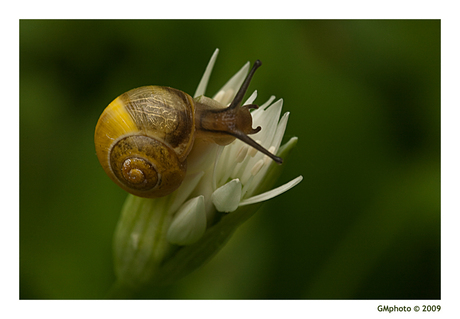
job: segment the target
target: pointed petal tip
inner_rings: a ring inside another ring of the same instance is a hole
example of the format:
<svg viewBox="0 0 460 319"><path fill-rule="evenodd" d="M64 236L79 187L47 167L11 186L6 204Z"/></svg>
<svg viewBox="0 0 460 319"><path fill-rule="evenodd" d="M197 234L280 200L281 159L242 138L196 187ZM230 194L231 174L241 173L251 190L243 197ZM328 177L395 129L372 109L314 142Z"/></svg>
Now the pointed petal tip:
<svg viewBox="0 0 460 319"><path fill-rule="evenodd" d="M213 53L207 65L204 73L195 92L194 97L194 98L205 94L206 88L209 81L210 76L219 52L219 51L218 47Z"/></svg>
<svg viewBox="0 0 460 319"><path fill-rule="evenodd" d="M251 197L240 202L240 206L248 205L257 203L265 201L273 198L285 192L286 192L297 185L303 180L303 176L301 174L300 176L281 186L256 196Z"/></svg>

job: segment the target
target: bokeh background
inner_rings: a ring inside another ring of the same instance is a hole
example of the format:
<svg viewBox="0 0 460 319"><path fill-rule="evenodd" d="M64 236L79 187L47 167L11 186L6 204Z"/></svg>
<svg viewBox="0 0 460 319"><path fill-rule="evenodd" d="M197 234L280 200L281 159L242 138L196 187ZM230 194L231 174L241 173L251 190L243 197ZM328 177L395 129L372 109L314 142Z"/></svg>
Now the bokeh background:
<svg viewBox="0 0 460 319"><path fill-rule="evenodd" d="M250 90L257 89L259 105L273 95L284 99L284 110L292 113L285 137L299 136L298 146L290 155L278 185L303 174L303 182L287 193L272 200L239 229L227 245L209 263L174 285L144 292L143 298L204 299L440 299L440 20L325 21L269 20L219 20L99 21L21 20L20 25L20 299L84 299L103 298L114 281L111 245L112 237L126 194L109 180L98 163L93 144L94 127L101 112L118 95L134 87L153 84L171 86L193 94L215 47L221 49L207 92L211 96L247 61L261 60L264 66L257 71Z"/></svg>

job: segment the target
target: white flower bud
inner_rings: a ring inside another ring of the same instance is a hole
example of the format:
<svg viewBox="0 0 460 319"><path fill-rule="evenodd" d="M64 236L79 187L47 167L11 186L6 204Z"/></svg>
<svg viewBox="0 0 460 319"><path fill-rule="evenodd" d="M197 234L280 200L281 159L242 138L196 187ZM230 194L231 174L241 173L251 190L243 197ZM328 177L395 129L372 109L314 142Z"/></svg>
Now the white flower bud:
<svg viewBox="0 0 460 319"><path fill-rule="evenodd" d="M168 230L166 237L169 243L180 245L189 245L195 243L204 233L206 229L206 216L204 202L204 197L202 195L191 199L182 205L174 217L172 222Z"/></svg>
<svg viewBox="0 0 460 319"><path fill-rule="evenodd" d="M215 190L211 197L211 199L217 210L223 212L231 212L236 210L241 200L242 190L242 185L239 179L234 179Z"/></svg>

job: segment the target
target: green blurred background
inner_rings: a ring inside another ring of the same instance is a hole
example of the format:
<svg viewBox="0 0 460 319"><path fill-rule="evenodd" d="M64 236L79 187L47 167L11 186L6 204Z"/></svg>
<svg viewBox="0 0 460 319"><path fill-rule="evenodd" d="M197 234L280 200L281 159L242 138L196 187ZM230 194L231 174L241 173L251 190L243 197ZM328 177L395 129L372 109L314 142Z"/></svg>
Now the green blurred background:
<svg viewBox="0 0 460 319"><path fill-rule="evenodd" d="M220 52L207 92L211 96L247 61L262 60L263 66L257 72L249 90L258 89L257 103L263 104L272 94L284 99L284 110L292 112L285 139L298 135L299 142L286 163L279 185L301 174L304 181L292 190L272 200L240 228L224 249L206 265L174 285L144 292L144 298L321 299L435 299L440 298L440 21L329 21L263 20L257 21L169 20L149 21L21 20L20 25L20 299L103 298L113 282L111 240L126 194L109 180L98 163L93 144L94 127L101 112L118 95L132 88L151 84L171 86L193 94L214 49L219 48Z"/></svg>

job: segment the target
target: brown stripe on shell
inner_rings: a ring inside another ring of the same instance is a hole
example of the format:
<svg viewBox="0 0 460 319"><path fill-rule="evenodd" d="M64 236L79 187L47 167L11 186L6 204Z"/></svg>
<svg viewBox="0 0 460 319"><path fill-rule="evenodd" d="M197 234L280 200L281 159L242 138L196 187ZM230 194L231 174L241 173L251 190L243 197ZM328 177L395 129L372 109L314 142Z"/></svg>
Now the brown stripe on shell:
<svg viewBox="0 0 460 319"><path fill-rule="evenodd" d="M165 143L175 149L181 159L185 159L189 152L193 143L190 139L194 134L193 106L185 93L175 89L166 87L150 86L146 86L129 91L122 95L121 98L125 104L126 109L133 119L139 130L147 135L158 138Z"/></svg>

